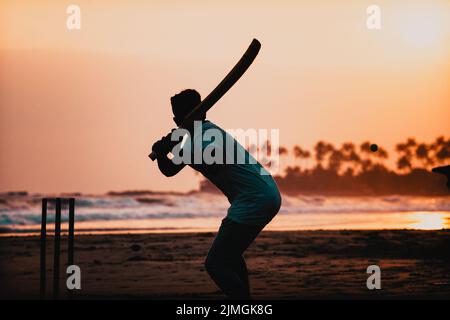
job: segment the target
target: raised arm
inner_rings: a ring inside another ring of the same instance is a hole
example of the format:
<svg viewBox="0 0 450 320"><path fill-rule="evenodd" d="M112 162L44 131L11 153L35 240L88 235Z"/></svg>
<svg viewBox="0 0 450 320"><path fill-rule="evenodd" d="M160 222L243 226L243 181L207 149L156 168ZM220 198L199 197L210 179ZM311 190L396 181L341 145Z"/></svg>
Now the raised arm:
<svg viewBox="0 0 450 320"><path fill-rule="evenodd" d="M185 164L174 164L172 160L167 157L169 152L172 148L174 143L170 139L170 134L169 134L158 141L152 146L152 150L157 154L158 168L160 169L161 173L168 177L174 176L184 168Z"/></svg>

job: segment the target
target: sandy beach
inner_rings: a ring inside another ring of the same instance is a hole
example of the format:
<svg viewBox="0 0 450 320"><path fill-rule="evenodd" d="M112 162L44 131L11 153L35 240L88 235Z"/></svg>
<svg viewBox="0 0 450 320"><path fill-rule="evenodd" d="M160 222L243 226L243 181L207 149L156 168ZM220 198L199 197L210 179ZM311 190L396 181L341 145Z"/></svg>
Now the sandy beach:
<svg viewBox="0 0 450 320"><path fill-rule="evenodd" d="M336 298L340 299L355 298L367 299L392 298L450 298L450 231L381 230L377 231L309 231L263 232L246 253L254 299L321 299ZM82 288L74 297L86 299L110 298L185 299L219 299L223 297L209 278L203 267L204 259L215 233L181 233L169 234L77 235L75 243L75 261L82 269ZM0 237L0 268L1 298L38 298L39 286L39 238L34 237ZM375 264L381 267L381 290L368 290L366 286L366 267ZM47 251L47 278L51 277L52 243L50 238ZM66 259L66 242L62 241L62 260ZM62 279L61 286L66 282Z"/></svg>

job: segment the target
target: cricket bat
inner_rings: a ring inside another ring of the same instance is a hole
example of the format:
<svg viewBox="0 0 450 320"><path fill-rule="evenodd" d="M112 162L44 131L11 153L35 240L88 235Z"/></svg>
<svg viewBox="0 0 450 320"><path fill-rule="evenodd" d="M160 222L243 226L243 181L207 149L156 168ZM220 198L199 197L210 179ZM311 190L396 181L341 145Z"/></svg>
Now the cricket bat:
<svg viewBox="0 0 450 320"><path fill-rule="evenodd" d="M253 39L250 45L242 57L232 69L211 93L196 106L184 119L179 127L182 128L191 123L194 118L201 114L205 114L241 77L251 65L259 52L261 45L257 39ZM153 162L156 159L158 155L153 151L148 155Z"/></svg>

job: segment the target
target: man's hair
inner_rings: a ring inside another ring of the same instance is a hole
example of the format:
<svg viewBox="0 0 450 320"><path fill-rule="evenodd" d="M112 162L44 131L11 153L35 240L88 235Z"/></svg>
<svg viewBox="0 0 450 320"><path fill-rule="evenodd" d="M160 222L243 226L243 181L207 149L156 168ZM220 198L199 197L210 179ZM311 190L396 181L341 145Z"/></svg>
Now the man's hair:
<svg viewBox="0 0 450 320"><path fill-rule="evenodd" d="M195 90L191 89L187 89L171 97L172 110L175 117L176 118L181 120L185 118L188 113L196 106L201 102L201 97L199 93Z"/></svg>

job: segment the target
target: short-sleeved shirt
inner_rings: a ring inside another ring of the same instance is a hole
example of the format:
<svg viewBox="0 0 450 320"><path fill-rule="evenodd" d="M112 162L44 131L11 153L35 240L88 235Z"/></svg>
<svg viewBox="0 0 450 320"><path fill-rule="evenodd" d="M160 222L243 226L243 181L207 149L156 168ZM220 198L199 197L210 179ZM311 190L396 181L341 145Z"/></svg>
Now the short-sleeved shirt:
<svg viewBox="0 0 450 320"><path fill-rule="evenodd" d="M192 159L191 167L201 173L215 185L228 199L231 205L226 216L235 222L252 225L264 225L271 221L279 210L281 203L281 196L275 181L268 171L238 142L226 131L209 121L203 121L201 134L198 129L191 140L194 145L190 148ZM218 150L222 150L219 163L212 163L205 158L205 153L216 156ZM202 156L202 161L199 165L194 163L196 146L201 146ZM216 129L211 131L208 129Z"/></svg>

